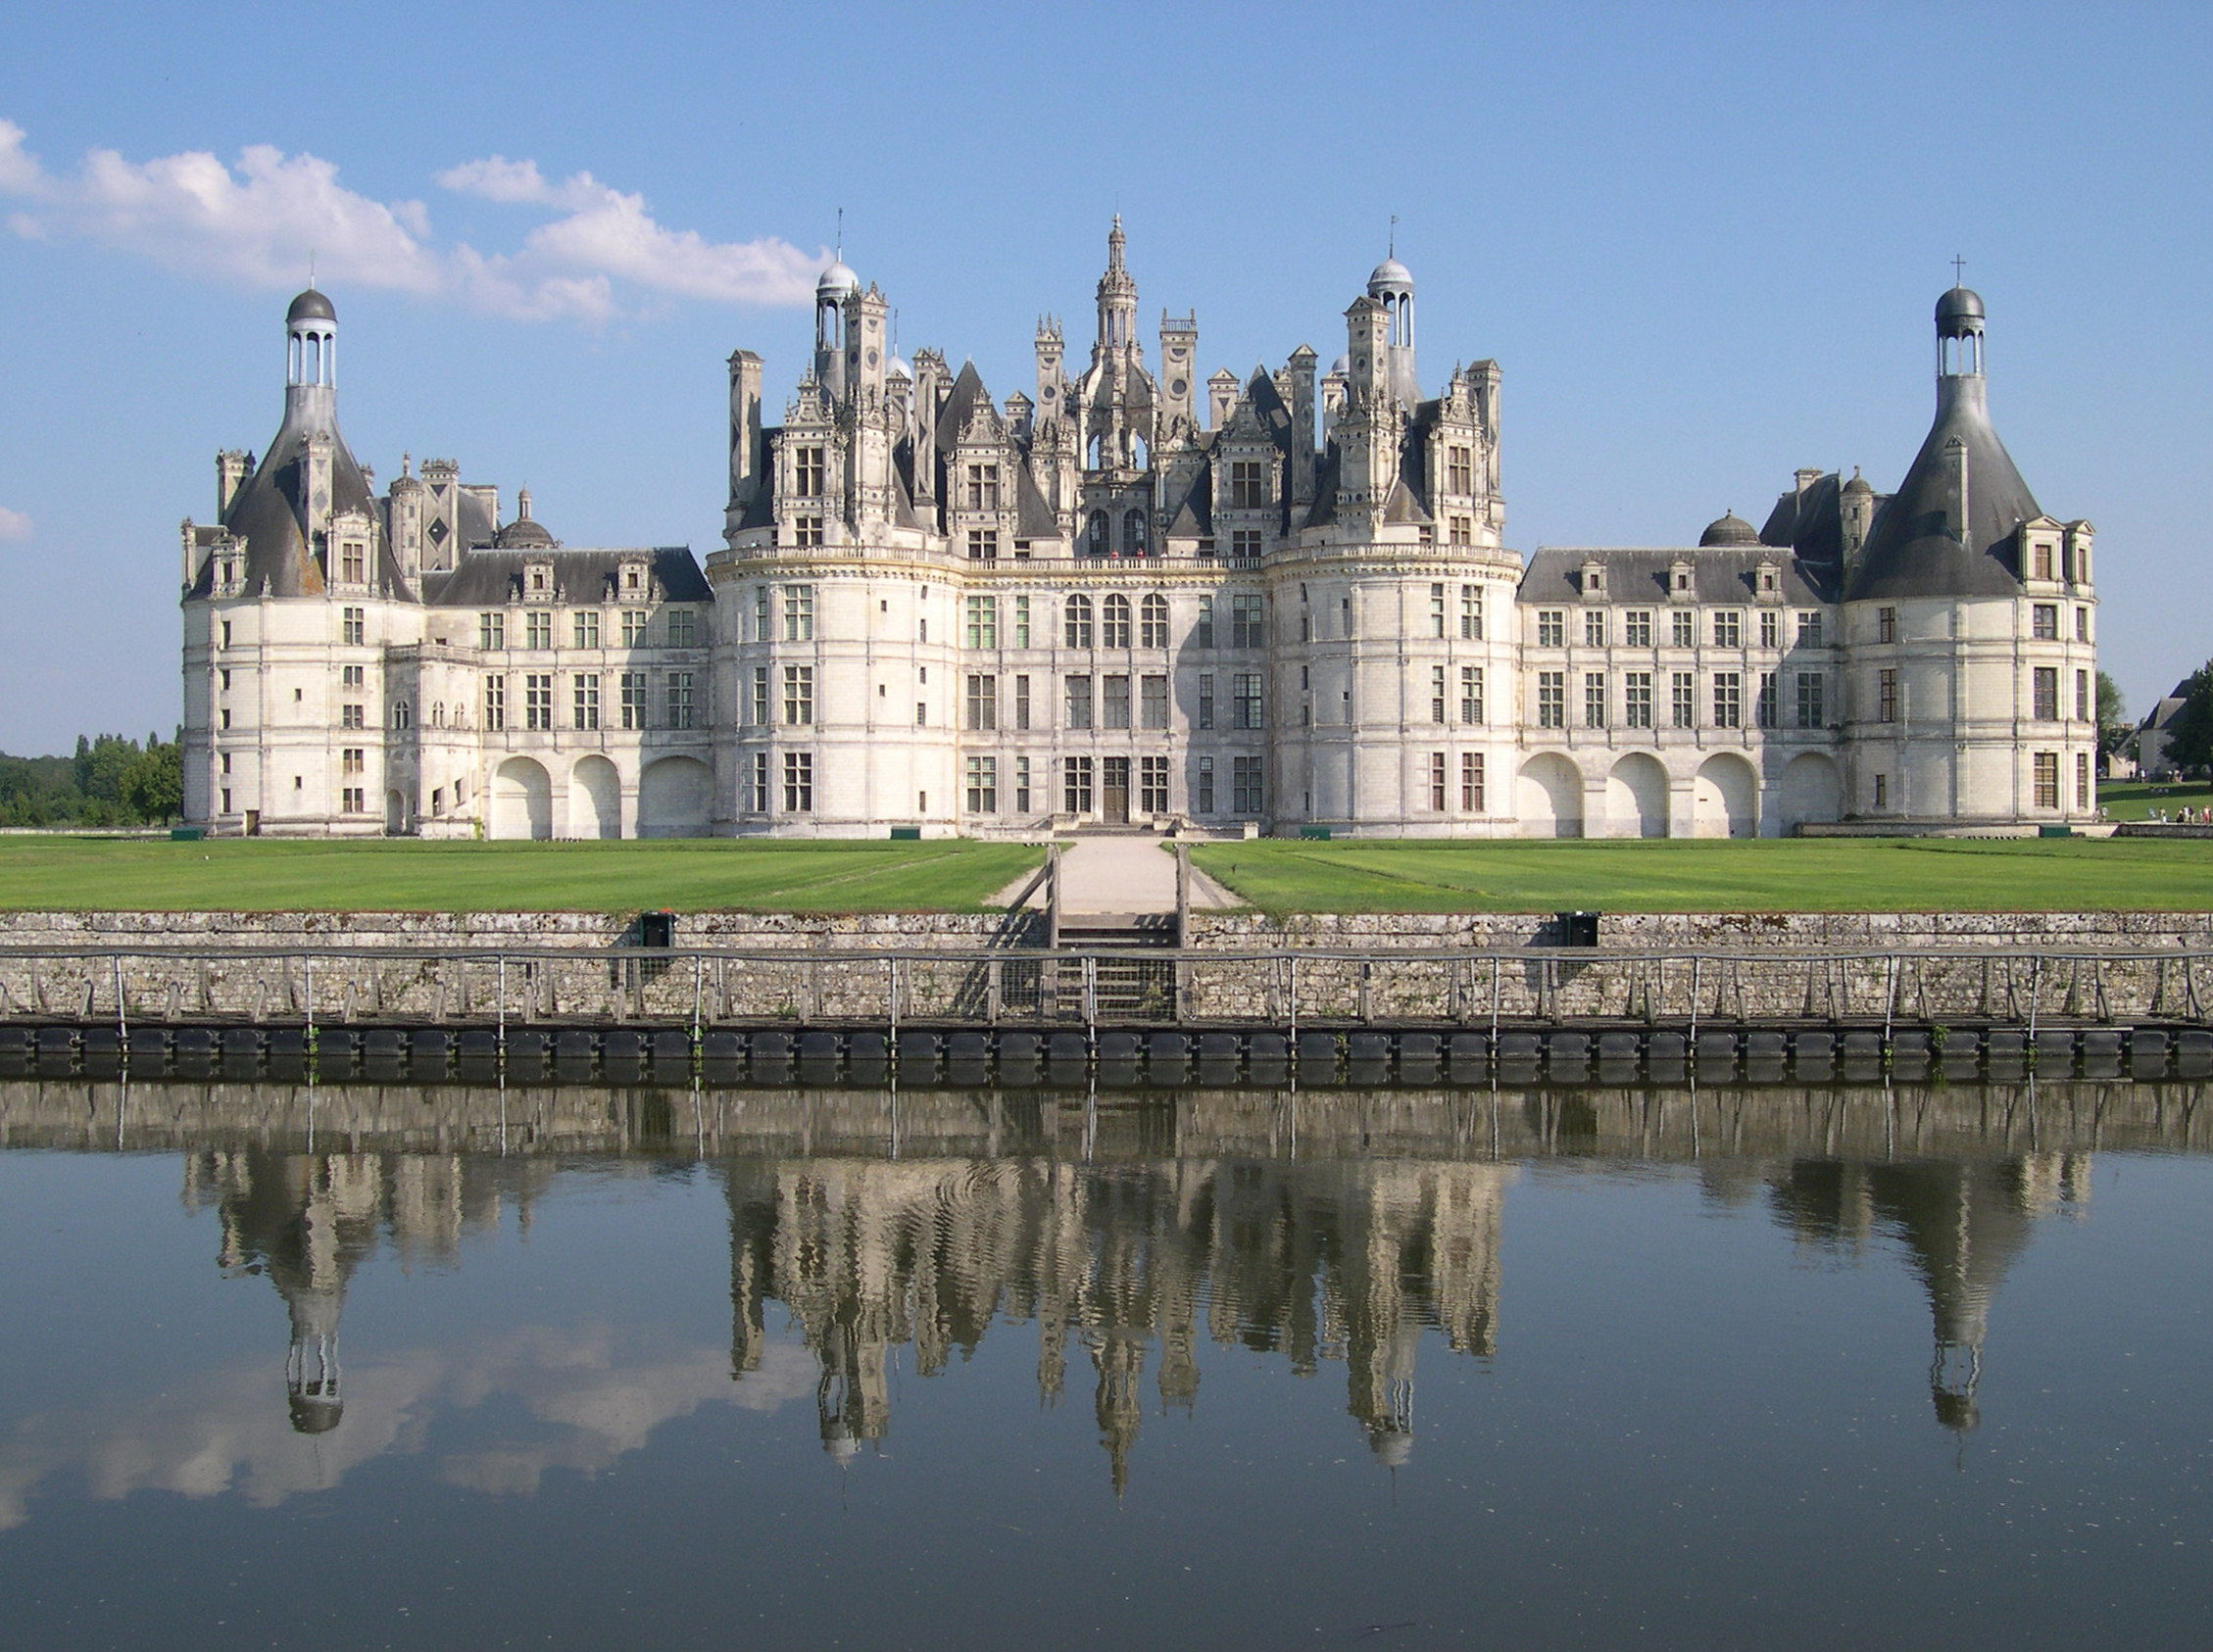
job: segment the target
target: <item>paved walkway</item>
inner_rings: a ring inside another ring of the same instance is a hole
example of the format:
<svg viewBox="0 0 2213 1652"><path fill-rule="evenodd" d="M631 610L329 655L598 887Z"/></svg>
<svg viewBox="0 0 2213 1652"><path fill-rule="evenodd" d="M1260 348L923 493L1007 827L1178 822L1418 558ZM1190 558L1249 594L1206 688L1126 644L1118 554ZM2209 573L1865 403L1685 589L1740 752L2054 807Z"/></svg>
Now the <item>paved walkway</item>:
<svg viewBox="0 0 2213 1652"><path fill-rule="evenodd" d="M1150 835L1081 836L1063 843L1061 853L1061 908L1064 913L1173 913L1176 908L1176 861L1171 848ZM1233 907L1240 902L1216 882L1194 867L1191 882L1191 903L1194 910ZM1011 901L1032 874L1026 874L999 893L998 901ZM1035 899L1042 905L1043 890Z"/></svg>

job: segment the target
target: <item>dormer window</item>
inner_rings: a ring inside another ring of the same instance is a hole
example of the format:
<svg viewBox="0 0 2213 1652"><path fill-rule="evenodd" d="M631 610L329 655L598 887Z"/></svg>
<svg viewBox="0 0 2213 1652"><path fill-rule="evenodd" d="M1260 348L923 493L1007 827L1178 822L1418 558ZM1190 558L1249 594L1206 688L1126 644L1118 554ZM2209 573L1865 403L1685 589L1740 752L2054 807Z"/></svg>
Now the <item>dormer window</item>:
<svg viewBox="0 0 2213 1652"><path fill-rule="evenodd" d="M2055 547L2048 541L2040 540L2034 543L2032 550L2033 577L2041 581L2049 581L2055 578Z"/></svg>
<svg viewBox="0 0 2213 1652"><path fill-rule="evenodd" d="M1603 599L1606 594L1605 571L1601 564L1586 563L1582 569L1581 584L1582 595L1588 600Z"/></svg>
<svg viewBox="0 0 2213 1652"><path fill-rule="evenodd" d="M1757 594L1764 599L1776 598L1779 594L1779 571L1775 566L1768 564L1761 564L1756 571L1755 583Z"/></svg>
<svg viewBox="0 0 2213 1652"><path fill-rule="evenodd" d="M524 565L524 586L526 601L540 602L550 600L553 594L552 569L550 563L539 562Z"/></svg>
<svg viewBox="0 0 2213 1652"><path fill-rule="evenodd" d="M1679 560L1671 564L1668 580L1668 587L1671 597L1677 600L1689 600L1693 594L1693 566L1688 560Z"/></svg>

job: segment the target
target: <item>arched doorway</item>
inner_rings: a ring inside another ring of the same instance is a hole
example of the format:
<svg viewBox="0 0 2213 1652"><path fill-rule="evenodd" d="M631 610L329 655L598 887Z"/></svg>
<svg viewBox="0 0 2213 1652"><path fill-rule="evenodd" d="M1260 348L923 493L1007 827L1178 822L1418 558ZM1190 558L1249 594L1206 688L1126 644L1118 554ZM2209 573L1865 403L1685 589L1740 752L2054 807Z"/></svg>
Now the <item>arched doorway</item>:
<svg viewBox="0 0 2213 1652"><path fill-rule="evenodd" d="M1658 760L1647 753L1632 753L1621 758L1607 779L1608 835L1624 837L1662 838L1668 836L1668 776Z"/></svg>
<svg viewBox="0 0 2213 1652"><path fill-rule="evenodd" d="M581 839L615 839L620 837L620 784L617 770L609 758L595 753L582 757L572 770L569 802L568 836Z"/></svg>
<svg viewBox="0 0 2213 1652"><path fill-rule="evenodd" d="M1792 759L1783 770L1778 789L1778 803L1783 831L1787 834L1803 822L1835 822L1842 817L1843 783L1835 761L1826 753L1802 753Z"/></svg>
<svg viewBox="0 0 2213 1652"><path fill-rule="evenodd" d="M1516 789L1516 805L1523 836L1545 838L1581 838L1584 834L1583 782L1580 772L1570 760L1557 753L1542 753L1530 759L1520 771Z"/></svg>
<svg viewBox="0 0 2213 1652"><path fill-rule="evenodd" d="M712 773L706 763L687 756L671 756L657 760L644 770L639 783L637 835L642 838L706 836L710 830L712 806Z"/></svg>
<svg viewBox="0 0 2213 1652"><path fill-rule="evenodd" d="M1747 760L1733 753L1717 753L1700 766L1694 784L1694 836L1746 838L1757 835L1757 777Z"/></svg>
<svg viewBox="0 0 2213 1652"><path fill-rule="evenodd" d="M490 834L494 839L542 840L551 838L551 780L545 768L533 759L517 756L503 761L493 778Z"/></svg>

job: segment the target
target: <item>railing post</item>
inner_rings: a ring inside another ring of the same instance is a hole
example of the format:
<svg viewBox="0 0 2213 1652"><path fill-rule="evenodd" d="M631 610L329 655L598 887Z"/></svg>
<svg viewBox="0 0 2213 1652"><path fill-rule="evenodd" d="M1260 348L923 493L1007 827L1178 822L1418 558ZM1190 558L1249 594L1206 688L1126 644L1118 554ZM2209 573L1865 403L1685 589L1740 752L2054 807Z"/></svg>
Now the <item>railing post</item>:
<svg viewBox="0 0 2213 1652"><path fill-rule="evenodd" d="M506 1034L506 987L507 961L503 952L496 955L496 1048L503 1069L507 1054Z"/></svg>
<svg viewBox="0 0 2213 1652"><path fill-rule="evenodd" d="M119 1031L123 1058L127 1061L127 1010L122 953L118 952L113 957L115 986Z"/></svg>
<svg viewBox="0 0 2213 1652"><path fill-rule="evenodd" d="M1695 1054L1702 996L1702 957L1695 955L1693 959L1690 1039Z"/></svg>
<svg viewBox="0 0 2213 1652"><path fill-rule="evenodd" d="M303 993L306 1046L310 1054L314 1053L316 1046L316 1032L312 953L304 953L303 958Z"/></svg>
<svg viewBox="0 0 2213 1652"><path fill-rule="evenodd" d="M1288 959L1289 1029L1295 1045L1298 1032L1299 1006L1300 1001L1298 972L1299 958L1294 952Z"/></svg>
<svg viewBox="0 0 2213 1652"><path fill-rule="evenodd" d="M695 951L694 957L695 991L692 1016L691 1041L695 1056L699 1051L701 1043L704 991L704 957Z"/></svg>

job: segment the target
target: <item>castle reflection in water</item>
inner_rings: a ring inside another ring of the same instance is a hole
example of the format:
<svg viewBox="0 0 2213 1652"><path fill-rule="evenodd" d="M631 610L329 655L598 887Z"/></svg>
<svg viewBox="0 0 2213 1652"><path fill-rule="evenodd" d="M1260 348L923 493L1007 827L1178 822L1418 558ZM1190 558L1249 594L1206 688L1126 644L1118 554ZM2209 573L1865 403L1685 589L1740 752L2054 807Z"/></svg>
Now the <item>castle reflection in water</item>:
<svg viewBox="0 0 2213 1652"><path fill-rule="evenodd" d="M1757 1197L1800 1243L1851 1252L1877 1241L1900 1246L1925 1287L1932 1313L1931 1397L1941 1423L1971 1429L1992 1296L2039 1220L2087 1199L2091 1149L2104 1145L2199 1146L2195 1087L2055 1085L2014 1092L1782 1091L1306 1093L1185 1093L1153 1105L1102 1109L986 1093L471 1092L357 1088L297 1094L259 1087L42 1085L0 1088L0 1144L182 1148L187 1206L219 1213L222 1268L269 1278L290 1313L287 1386L294 1428L316 1433L342 1426L339 1314L351 1276L382 1248L409 1265L455 1265L470 1237L530 1213L566 1166L615 1163L648 1174L688 1159L722 1182L730 1217L731 1376L744 1384L788 1317L817 1362L821 1442L844 1463L893 1429L890 1374L903 1356L925 1377L1018 1325L1032 1328L1044 1400L1086 1381L1117 1490L1148 1409L1196 1403L1207 1343L1267 1351L1303 1374L1343 1364L1348 1409L1381 1463L1404 1463L1414 1442L1416 1356L1425 1341L1486 1361L1500 1349L1502 1213L1525 1160L1666 1158L1694 1164L1707 1197L1732 1204Z"/></svg>

